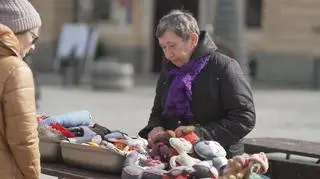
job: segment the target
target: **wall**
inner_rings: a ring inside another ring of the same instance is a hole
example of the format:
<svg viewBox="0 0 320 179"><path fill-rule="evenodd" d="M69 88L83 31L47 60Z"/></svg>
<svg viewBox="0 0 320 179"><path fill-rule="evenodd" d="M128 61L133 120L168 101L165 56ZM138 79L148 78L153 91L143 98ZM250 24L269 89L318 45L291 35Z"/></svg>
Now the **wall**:
<svg viewBox="0 0 320 179"><path fill-rule="evenodd" d="M98 28L101 33L101 40L107 47L107 54L114 57L118 58L122 62L128 62L133 64L136 72L139 73L145 73L149 71L151 63L150 56L151 51L150 44L150 39L152 12L152 0L132 0L132 23L129 24L125 23L121 23L99 22Z"/></svg>
<svg viewBox="0 0 320 179"><path fill-rule="evenodd" d="M280 1L264 0L263 21L263 28L260 30L248 30L246 36L248 49L252 52L250 53L258 58L258 76L257 80L268 82L297 83L303 83L308 84L313 83L314 64L313 57L320 55L320 34L315 33L316 26L319 26L320 12L318 9L320 8L320 1L316 0L282 0Z"/></svg>
<svg viewBox="0 0 320 179"><path fill-rule="evenodd" d="M37 45L35 53L33 56L33 60L35 65L38 70L45 71L50 71L52 68L53 59L55 51L55 43L58 37L60 31L61 25L65 22L70 22L73 18L73 0L45 0L45 2L42 0L33 0L31 1L34 6L39 12L41 16L42 20L42 25L40 33L40 38Z"/></svg>
<svg viewBox="0 0 320 179"><path fill-rule="evenodd" d="M260 33L260 37L258 41L250 43L251 48L257 44L259 48L255 50L278 52L297 53L302 53L319 55L320 53L320 34L314 32L314 28L320 25L319 19L320 17L320 1L316 0L284 0L280 1L264 1L264 11L263 28Z"/></svg>

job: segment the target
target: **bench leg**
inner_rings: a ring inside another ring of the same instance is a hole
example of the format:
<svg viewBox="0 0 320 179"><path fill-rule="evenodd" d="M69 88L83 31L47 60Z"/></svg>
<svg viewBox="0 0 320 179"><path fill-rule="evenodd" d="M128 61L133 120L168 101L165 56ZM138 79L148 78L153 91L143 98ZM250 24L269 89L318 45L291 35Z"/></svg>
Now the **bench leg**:
<svg viewBox="0 0 320 179"><path fill-rule="evenodd" d="M290 154L288 152L286 155L286 159L289 160L290 158Z"/></svg>

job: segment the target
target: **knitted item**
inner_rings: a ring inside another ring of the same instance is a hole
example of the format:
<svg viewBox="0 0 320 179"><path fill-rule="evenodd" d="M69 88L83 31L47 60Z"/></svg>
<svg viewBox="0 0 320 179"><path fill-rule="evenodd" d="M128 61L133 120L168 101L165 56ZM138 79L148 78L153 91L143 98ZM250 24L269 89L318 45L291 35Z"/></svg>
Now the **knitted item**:
<svg viewBox="0 0 320 179"><path fill-rule="evenodd" d="M211 141L203 140L194 145L194 150L195 152L201 159L206 160L211 160L215 158L216 157L226 157L226 155L227 155L225 150L221 145L221 144L215 141Z"/></svg>
<svg viewBox="0 0 320 179"><path fill-rule="evenodd" d="M39 14L28 0L1 0L0 3L0 23L7 26L15 33L21 32L32 29L37 28L41 26L41 19L39 15Z"/></svg>
<svg viewBox="0 0 320 179"><path fill-rule="evenodd" d="M93 136L98 135L87 126L81 126L79 127L74 127L68 128L69 131L73 133L76 137L78 137Z"/></svg>
<svg viewBox="0 0 320 179"><path fill-rule="evenodd" d="M248 179L271 179L268 177L263 175L256 171L255 170L261 167L260 164L253 164L250 169L248 175Z"/></svg>
<svg viewBox="0 0 320 179"><path fill-rule="evenodd" d="M206 166L206 162L200 162L200 163L193 165L193 167L195 170L196 171L192 174L194 177L195 178L209 178L213 179L218 178L219 174L218 170L213 166L211 164L207 164Z"/></svg>
<svg viewBox="0 0 320 179"><path fill-rule="evenodd" d="M61 132L63 136L70 138L75 137L75 135L69 131L69 130L65 128L61 125L57 123L55 124L50 124L51 127L56 130Z"/></svg>
<svg viewBox="0 0 320 179"><path fill-rule="evenodd" d="M90 113L87 111L74 111L76 112L71 112L62 114L60 115L50 116L39 122L42 124L46 124L47 125L59 123L61 125L68 128L70 127L83 126L89 126L91 122L92 118Z"/></svg>
<svg viewBox="0 0 320 179"><path fill-rule="evenodd" d="M49 126L41 124L39 124L37 130L38 130L38 134L41 139L42 137L56 139L60 140L65 138L60 132L54 129Z"/></svg>
<svg viewBox="0 0 320 179"><path fill-rule="evenodd" d="M199 163L202 161L200 160L192 157L187 154L190 153L191 153L193 148L192 144L188 141L183 138L170 138L169 141L170 144L172 148L173 148L177 151L179 155L173 156L170 159L170 164L171 168L174 168L178 166L178 165L183 166L192 167L194 164Z"/></svg>
<svg viewBox="0 0 320 179"><path fill-rule="evenodd" d="M233 158L228 160L228 165L223 172L224 176L239 178L248 178L249 174L256 177L260 175L258 174L263 174L267 172L269 166L267 156L262 152L259 153L251 155L245 154L233 157Z"/></svg>
<svg viewBox="0 0 320 179"><path fill-rule="evenodd" d="M147 156L149 155L147 149L148 141L146 139L139 137L133 137L125 136L125 144L133 148L135 148L133 149L139 152L139 153L144 155Z"/></svg>
<svg viewBox="0 0 320 179"><path fill-rule="evenodd" d="M159 160L165 163L168 163L171 157L177 154L177 152L170 146L169 141L170 138L175 137L175 135L174 131L167 130L167 132L162 135L157 135L154 140L154 144L150 152L150 156L152 159Z"/></svg>
<svg viewBox="0 0 320 179"><path fill-rule="evenodd" d="M195 131L195 127L193 126L185 126L182 130L183 133L187 134ZM177 137L179 137L178 135Z"/></svg>
<svg viewBox="0 0 320 179"><path fill-rule="evenodd" d="M163 112L164 115L181 117L190 118L193 116L191 109L190 104L192 100L191 95L192 97L192 84L193 80L197 77L201 70L206 66L209 61L209 56L206 56L196 60L191 60L180 68L175 68L170 71L169 75L173 77L173 80L169 89L168 95L166 101L165 108Z"/></svg>
<svg viewBox="0 0 320 179"><path fill-rule="evenodd" d="M179 137L183 138L191 143L192 145L196 144L199 140L199 138L196 133L192 132L190 133L184 133Z"/></svg>
<svg viewBox="0 0 320 179"><path fill-rule="evenodd" d="M171 157L177 154L175 150L167 143L159 142L157 142L153 147L150 153L150 157L155 160L159 160L164 163L168 163L169 162Z"/></svg>

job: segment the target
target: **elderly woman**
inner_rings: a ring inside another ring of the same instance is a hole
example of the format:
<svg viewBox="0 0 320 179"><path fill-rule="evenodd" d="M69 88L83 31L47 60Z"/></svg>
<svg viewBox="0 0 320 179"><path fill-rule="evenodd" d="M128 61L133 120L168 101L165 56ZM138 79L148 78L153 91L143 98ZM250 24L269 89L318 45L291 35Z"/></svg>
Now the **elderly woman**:
<svg viewBox="0 0 320 179"><path fill-rule="evenodd" d="M7 179L40 179L40 156L38 140L35 98L35 93L33 77L32 73L30 69L23 59L29 52L35 48L35 43L38 38L39 29L41 25L41 20L39 14L27 0L1 0L0 3L0 100L0 161L1 165L0 170L0 178Z"/></svg>
<svg viewBox="0 0 320 179"><path fill-rule="evenodd" d="M237 61L216 51L217 47L208 33L204 31L200 31L195 19L191 14L178 10L174 10L162 18L157 27L156 35L158 39L165 56L166 62L158 80L154 102L148 124L139 133L140 136L148 139L151 144L154 140L155 136L165 133L166 130L174 130L179 134L184 126L194 125L196 134L202 139L218 141L226 150L229 158L230 157L243 153L243 147L240 142L242 138L248 134L255 126L255 109L251 89Z"/></svg>

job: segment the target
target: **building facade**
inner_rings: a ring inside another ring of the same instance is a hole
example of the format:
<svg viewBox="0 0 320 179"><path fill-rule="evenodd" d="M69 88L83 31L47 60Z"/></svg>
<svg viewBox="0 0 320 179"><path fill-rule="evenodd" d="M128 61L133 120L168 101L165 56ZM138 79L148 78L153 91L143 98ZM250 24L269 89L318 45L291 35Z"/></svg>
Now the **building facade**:
<svg viewBox="0 0 320 179"><path fill-rule="evenodd" d="M106 48L106 55L115 57L124 62L131 62L134 66L137 73L147 73L159 71L159 62L157 48L157 42L154 36L155 25L160 16L172 8L185 8L196 14L201 29L207 29L214 32L214 25L219 0L201 0L193 1L171 0L57 0L30 0L39 11L43 20L43 25L41 38L35 58L38 68L42 70L51 70L55 51L55 46L62 24L66 22L79 21L88 22L98 28L100 33L100 42L104 44ZM292 1L262 0L242 0L245 4L245 10L246 16L244 24L245 26L244 39L250 59L256 59L257 63L257 80L264 81L284 81L303 83L310 83L314 74L314 57L320 55L320 23L318 20L320 17L320 1L316 0L298 0ZM226 20L230 15L230 13L224 14Z"/></svg>
<svg viewBox="0 0 320 179"><path fill-rule="evenodd" d="M320 8L320 1L314 0L276 1L278 0L251 0L256 2L261 1L260 5L251 6L257 13L250 14L260 18L255 20L256 25L249 26L246 35L247 46L252 56L258 60L258 73L257 79L262 81L286 82L296 84L310 84L314 83L314 79L317 75L315 56L316 57L320 55L320 40L319 25L320 11L317 10Z"/></svg>

